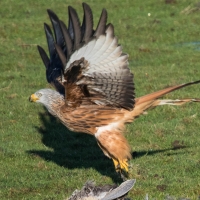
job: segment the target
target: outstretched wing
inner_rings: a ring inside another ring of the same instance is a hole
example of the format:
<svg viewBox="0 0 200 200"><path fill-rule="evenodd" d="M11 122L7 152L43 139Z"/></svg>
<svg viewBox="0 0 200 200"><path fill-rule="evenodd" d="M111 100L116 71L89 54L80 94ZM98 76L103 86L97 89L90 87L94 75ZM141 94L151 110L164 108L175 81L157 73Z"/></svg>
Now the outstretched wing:
<svg viewBox="0 0 200 200"><path fill-rule="evenodd" d="M75 36L74 29L73 25L75 22L72 23L72 16L76 13L72 7L69 7L69 22L67 34L66 36L66 30L63 35L62 29L67 29L66 28L65 24L61 21L60 22L58 18L49 8L47 11L51 21L53 28L54 36L48 24L44 23L44 28L46 36L48 46L49 54L49 58L47 55L45 51L42 47L38 45L38 50L45 66L46 68L46 78L49 83L53 86L54 86L56 90L62 94L64 94L65 90L64 86L62 82L63 67L61 61L55 48L55 43L60 46L63 52L68 55L68 59L71 54L73 49L73 43L76 44L78 43L77 39L77 35L75 42L74 40ZM85 12L84 19L81 29L83 39L86 43L93 33L93 28L92 30L93 24L93 18L91 17L92 13L90 7L85 4L83 4ZM89 23L86 28L85 21L91 21L90 25L89 27ZM77 45L74 45L74 48L77 48ZM65 45L65 40L67 43L67 45ZM80 26L77 27L80 28ZM55 40L54 38L55 35Z"/></svg>
<svg viewBox="0 0 200 200"><path fill-rule="evenodd" d="M54 13L49 10L48 9L48 13L50 17L53 27L55 38L55 40L52 32L49 26L45 23L44 22L44 27L47 40L48 47L49 53L49 58L47 55L45 51L42 47L38 46L38 50L45 66L46 68L46 78L49 83L53 86L54 86L56 90L62 94L66 93L65 92L65 89L61 79L63 71L63 69L61 61L59 57L55 48L55 43L56 43L61 47L64 52L66 51L66 47L64 41L63 35L59 24L57 22L58 20L56 15L54 15Z"/></svg>
<svg viewBox="0 0 200 200"><path fill-rule="evenodd" d="M63 22L59 20L57 16L53 12L49 13L53 25L55 34L57 38L54 50L56 49L62 63L64 72L63 81L65 89L66 105L76 107L82 105L94 104L101 105L106 105L131 110L134 106L134 94L133 75L128 67L128 55L123 53L122 52L122 48L118 43L117 39L114 34L114 28L112 24L106 24L107 18L107 13L105 9L103 9L99 22L95 31L93 29L93 17L91 9L87 4L83 3L84 15L83 21L81 26L76 11L70 6L68 10L69 14L69 24L67 28ZM62 30L62 34L56 34L58 30Z"/></svg>

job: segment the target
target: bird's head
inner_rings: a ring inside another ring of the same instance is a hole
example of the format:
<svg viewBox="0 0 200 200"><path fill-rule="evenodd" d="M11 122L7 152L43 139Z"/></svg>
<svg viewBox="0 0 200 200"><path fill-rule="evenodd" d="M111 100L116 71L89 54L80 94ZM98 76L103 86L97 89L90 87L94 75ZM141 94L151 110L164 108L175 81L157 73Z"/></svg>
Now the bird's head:
<svg viewBox="0 0 200 200"><path fill-rule="evenodd" d="M64 96L58 92L54 90L50 89L42 89L40 90L39 90L30 96L29 99L30 102L42 103L43 105L48 106L53 103L62 103L64 100Z"/></svg>
<svg viewBox="0 0 200 200"><path fill-rule="evenodd" d="M56 116L56 111L57 107L61 107L65 102L64 99L64 95L63 95L58 92L54 90L48 89L41 89L30 96L29 99L30 102L34 102L43 104L48 110L51 114Z"/></svg>
<svg viewBox="0 0 200 200"><path fill-rule="evenodd" d="M58 92L54 90L48 89L41 89L36 92L29 97L29 101L32 102L40 103L44 105L52 115L56 115L54 108L62 106L65 102L64 100L64 96Z"/></svg>
<svg viewBox="0 0 200 200"><path fill-rule="evenodd" d="M49 89L43 89L39 90L30 96L29 99L30 102L45 103L48 99Z"/></svg>

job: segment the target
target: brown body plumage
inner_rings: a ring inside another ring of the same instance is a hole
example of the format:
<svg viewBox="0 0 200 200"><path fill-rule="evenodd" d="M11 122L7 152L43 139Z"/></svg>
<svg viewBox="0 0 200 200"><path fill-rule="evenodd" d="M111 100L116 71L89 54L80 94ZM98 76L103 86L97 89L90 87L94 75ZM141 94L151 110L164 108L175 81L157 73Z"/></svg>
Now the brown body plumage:
<svg viewBox="0 0 200 200"><path fill-rule="evenodd" d="M145 110L158 105L178 105L192 101L200 101L196 99L170 100L159 100L158 98L168 93L189 85L200 83L200 81L192 82L167 88L154 93L143 96L135 99L134 92L133 76L128 66L128 58L127 54L122 53L122 48L118 43L114 33L114 28L112 24L106 24L107 12L103 9L97 28L93 31L93 20L91 8L83 2L84 15L84 19L81 26L76 11L71 7L69 7L69 24L67 29L65 25L52 11L48 10L49 15L53 26L55 37L55 42L49 26L45 23L45 29L50 55L50 60L42 48L38 46L39 52L47 70L47 81L53 85L58 92L49 89L39 91L32 95L30 100L42 103L46 106L50 113L59 118L63 124L73 131L86 133L94 135L100 147L106 156L112 158L117 171L123 170L128 172L128 161L131 157L131 149L123 134L126 123L132 122L134 118L142 114Z"/></svg>

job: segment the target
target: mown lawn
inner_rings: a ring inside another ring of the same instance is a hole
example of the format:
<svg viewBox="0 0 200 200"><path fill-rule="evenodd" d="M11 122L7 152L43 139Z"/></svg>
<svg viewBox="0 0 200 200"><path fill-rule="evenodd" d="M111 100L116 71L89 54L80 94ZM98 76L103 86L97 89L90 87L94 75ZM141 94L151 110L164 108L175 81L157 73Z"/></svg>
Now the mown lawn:
<svg viewBox="0 0 200 200"><path fill-rule="evenodd" d="M37 51L36 45L39 44L47 49L46 39L43 29L43 22L51 23L45 10L51 7L67 24L68 20L67 7L72 4L77 10L81 19L82 13L81 0L38 0L32 1L12 0L0 1L0 101L0 200L23 199L64 199L71 195L74 190L81 187L88 180L95 180L97 184L106 184L119 183L119 179L114 170L112 161L105 157L91 136L70 132L57 120L50 116L42 106L37 104L31 104L27 98L38 89L50 87L46 82L44 66ZM140 96L168 86L200 79L200 51L198 42L200 42L200 6L196 0L150 0L146 1L136 0L109 0L99 1L90 0L86 1L94 11L95 24L97 24L102 8L106 8L109 14L108 21L114 24L116 33L123 48L129 55L130 67L134 74L134 79L136 90L136 95ZM186 197L192 199L197 199L200 193L200 104L188 104L181 107L159 107L138 118L135 122L127 126L127 137L132 147L134 157L131 161L130 177L137 179L136 185L129 194L130 198L141 200L148 194L150 199L164 199L168 194L177 197ZM165 98L175 98L195 97L200 98L200 85L196 85L168 94Z"/></svg>

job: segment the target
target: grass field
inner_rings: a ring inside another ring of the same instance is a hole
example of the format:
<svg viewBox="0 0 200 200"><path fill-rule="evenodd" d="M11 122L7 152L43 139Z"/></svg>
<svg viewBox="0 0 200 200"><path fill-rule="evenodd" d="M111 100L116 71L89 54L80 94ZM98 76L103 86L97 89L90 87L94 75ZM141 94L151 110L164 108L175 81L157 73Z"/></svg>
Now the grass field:
<svg viewBox="0 0 200 200"><path fill-rule="evenodd" d="M64 199L71 195L74 190L81 187L88 180L95 180L97 184L106 184L119 183L119 179L115 171L111 160L107 159L103 154L92 137L84 134L73 133L69 131L57 120L49 115L41 105L29 103L28 97L38 89L50 87L46 82L44 66L37 51L36 45L39 44L47 49L46 39L43 29L43 22L51 23L46 12L46 8L51 8L67 23L67 9L68 5L74 6L82 17L82 8L80 0L38 0L32 1L12 0L0 1L0 84L0 200L23 199L45 200L54 199ZM114 24L116 33L124 51L129 54L130 66L133 73L137 96L139 96L173 85L200 79L200 52L198 44L200 40L200 8L195 0L151 0L147 1L135 0L124 0L100 1L88 0L87 2L93 10L96 25L102 8L106 8L109 14L108 21ZM136 185L129 194L130 198L141 200L148 194L150 199L164 199L168 194L177 198L182 197L197 199L200 193L200 104L191 103L180 107L159 107L140 117L133 123L127 126L127 132L126 136L132 147L134 157L131 161L130 177L137 179ZM164 96L167 98L178 98L193 97L200 98L200 85L195 85Z"/></svg>

